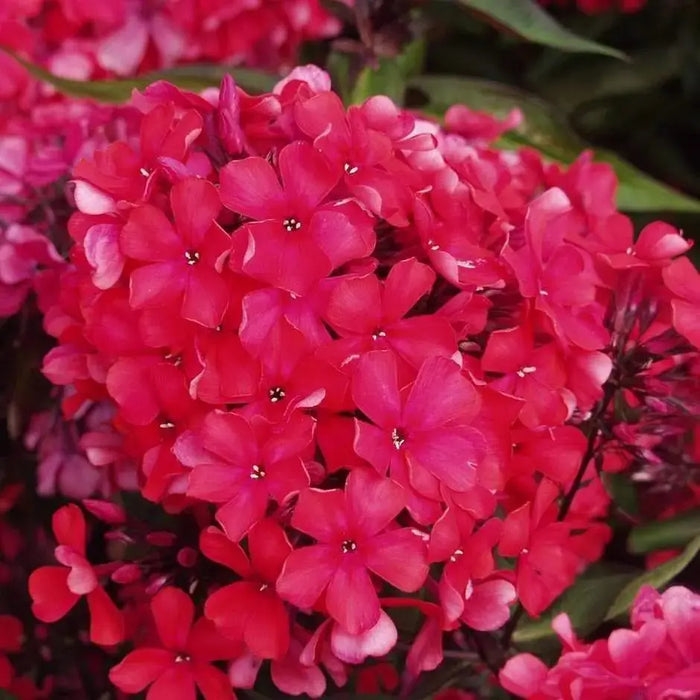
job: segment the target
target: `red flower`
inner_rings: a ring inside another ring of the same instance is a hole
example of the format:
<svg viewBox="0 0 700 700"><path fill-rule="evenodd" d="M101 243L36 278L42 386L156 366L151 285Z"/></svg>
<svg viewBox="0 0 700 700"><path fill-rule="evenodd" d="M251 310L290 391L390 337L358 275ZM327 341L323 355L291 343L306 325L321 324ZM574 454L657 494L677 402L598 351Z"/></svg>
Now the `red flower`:
<svg viewBox="0 0 700 700"><path fill-rule="evenodd" d="M355 277L348 277L339 281L329 296L324 316L343 340L339 342L340 348L329 348L334 355L340 350L345 357L353 357L370 350L393 349L400 357L419 368L422 362L432 356L450 357L455 354L457 346L455 335L447 320L433 315L423 315L404 318L420 299L431 292L435 278L434 270L410 257L398 263L391 268L383 285L374 274Z"/></svg>
<svg viewBox="0 0 700 700"><path fill-rule="evenodd" d="M367 111L370 100L362 108L352 107L346 111L339 97L331 92L324 92L296 105L295 118L302 131L314 139L314 146L322 152L333 166L334 172L342 173L344 184L348 191L374 213L395 225L406 226L411 197L409 188L396 171L400 168L392 142L387 133L370 127ZM412 130L412 120L405 114L397 120L403 124L405 135ZM396 109L388 115L382 111L380 106L380 117L387 116L390 122L396 115ZM380 126L387 128L387 122ZM409 174L415 177L415 171Z"/></svg>
<svg viewBox="0 0 700 700"><path fill-rule="evenodd" d="M230 237L214 222L221 207L216 190L210 182L189 177L173 186L170 198L174 221L174 226L159 208L149 204L134 208L121 232L120 245L124 254L137 260L150 263L132 270L130 287L130 303L135 308L165 307L172 304L179 305L182 317L208 327L215 327L220 323L228 303L228 287L217 269L221 257L230 247Z"/></svg>
<svg viewBox="0 0 700 700"><path fill-rule="evenodd" d="M685 240L677 229L666 223L658 221L644 227L635 241L633 237L633 230L631 226L612 227L603 231L611 234L605 242L605 246L600 255L605 262L613 268L622 270L637 267L660 266L668 265L672 258L686 253L692 246L692 241Z"/></svg>
<svg viewBox="0 0 700 700"><path fill-rule="evenodd" d="M673 322L675 329L687 338L696 348L700 348L700 314L697 310L700 306L700 274L688 258L680 258L663 270L663 278L666 285L677 296L672 300Z"/></svg>
<svg viewBox="0 0 700 700"><path fill-rule="evenodd" d="M281 526L271 519L264 519L255 524L249 532L247 542L251 557L247 557L241 546L233 542L215 528L209 528L201 533L200 547L205 556L233 570L244 579L219 589L210 595L205 605L205 615L214 622L219 632L231 639L243 641L254 655L261 658L281 659L288 651L290 640L290 618L285 606L276 593L275 584L284 563L292 548Z"/></svg>
<svg viewBox="0 0 700 700"><path fill-rule="evenodd" d="M337 183L338 175L333 173L324 157L309 144L295 142L282 149L277 160L282 185L275 170L264 158L252 157L228 163L221 171L220 193L223 204L230 209L254 220L238 231L234 237L248 242L242 261L242 269L251 276L295 294L303 294L316 282L344 263L370 254L376 240L368 219L355 204L323 204L327 196Z"/></svg>
<svg viewBox="0 0 700 700"><path fill-rule="evenodd" d="M144 116L141 126L140 153L136 152L123 141L117 141L95 154L94 161L87 159L79 161L74 170L75 180L74 198L77 208L84 213L94 215L114 212L120 200L136 202L146 198L154 183L156 174L166 162L183 162L186 158L190 147L202 131L203 117L194 108L176 115L175 106L171 103L157 105Z"/></svg>
<svg viewBox="0 0 700 700"><path fill-rule="evenodd" d="M308 448L313 439L315 424L313 419L299 412L294 412L287 423L276 426L257 415L250 420L235 413L211 412L194 437L207 452L192 455L189 442L181 441L176 449L177 456L183 463L193 467L189 477L188 495L202 500L224 504L217 510L217 519L233 542L240 540L253 525L264 517L271 499L279 503L308 486L310 482L300 454Z"/></svg>
<svg viewBox="0 0 700 700"><path fill-rule="evenodd" d="M596 279L590 255L564 240L568 220L572 213L572 207L564 192L557 188L550 188L529 205L524 225L525 244L516 250L510 244L503 252L503 257L512 267L517 278L522 296L533 300L534 306L549 316L555 325L555 330L563 339L587 350L594 350L602 347L607 339L607 334L596 314L601 312L594 304L596 292L595 283Z"/></svg>
<svg viewBox="0 0 700 700"><path fill-rule="evenodd" d="M234 658L240 651L239 645L219 635L210 621L202 617L193 624L194 606L188 595L179 589L167 587L154 596L151 602L151 608L158 636L162 644L159 648L138 648L131 652L116 666L110 670L109 677L112 683L124 692L132 694L139 693L151 685L148 695L150 700L172 700L176 698L194 700L197 687L207 700L224 700L236 697L225 673L212 665L213 661Z"/></svg>
<svg viewBox="0 0 700 700"><path fill-rule="evenodd" d="M258 284L244 276L231 275L231 290L228 308L220 324L213 329L200 329L195 340L195 347L202 370L190 383L190 392L200 400L210 404L221 404L237 402L250 398L257 392L260 376L260 364L242 345L239 330L241 323L242 310L240 301L249 290Z"/></svg>
<svg viewBox="0 0 700 700"><path fill-rule="evenodd" d="M29 591L33 601L32 610L36 617L45 622L54 622L64 617L84 594L91 614L90 639L97 644L110 645L119 643L124 637L123 616L98 582L98 573L86 558L86 526L83 514L77 506L71 504L63 507L54 513L52 526L58 545L55 550L56 559L64 566L45 566L34 571L29 578Z"/></svg>
<svg viewBox="0 0 700 700"><path fill-rule="evenodd" d="M505 393L523 398L525 403L519 415L520 420L527 426L534 429L544 425L548 426L561 425L569 418L575 406L575 397L565 387L567 376L563 354L552 341L535 347L533 323L526 321L517 327L491 332L480 362L484 371L504 375L491 382L492 386Z"/></svg>
<svg viewBox="0 0 700 700"><path fill-rule="evenodd" d="M488 521L473 533L473 521L469 516L451 506L447 510L433 528L429 550L431 562L447 559L439 583L440 601L447 623L453 623L459 619L473 629L482 630L495 630L508 620L510 613L509 605L516 600L515 586L496 572L492 551L500 536L501 522L495 518Z"/></svg>
<svg viewBox="0 0 700 700"><path fill-rule="evenodd" d="M571 519L556 521L557 510L555 502L559 492L556 485L543 478L532 501L509 513L504 522L498 553L504 556L517 556L516 585L519 600L530 615L538 615L559 595L574 582L575 577L582 571L588 561L595 561L602 552L602 546L610 535L607 526ZM577 527L583 530L582 534L574 535Z"/></svg>
<svg viewBox="0 0 700 700"><path fill-rule="evenodd" d="M415 591L421 586L427 574L426 551L422 539L409 528L387 529L406 504L405 494L397 483L377 476L366 470L356 469L349 476L344 491L308 489L301 493L292 518L292 525L298 530L315 538L318 544L295 550L286 561L277 583L278 594L284 599L303 609L313 608L325 591L325 605L330 615L350 634L359 634L373 627L379 620L381 609L370 571L402 591Z"/></svg>
<svg viewBox="0 0 700 700"><path fill-rule="evenodd" d="M384 475L390 464L392 475L397 478L407 466L410 485L418 492L431 498L440 499L440 483L457 491L464 491L475 483L477 466L485 448L482 435L468 425L478 411L479 397L472 384L463 376L455 363L443 357L432 357L423 363L414 382L408 391L399 392L396 357L389 351L376 351L364 355L358 362L352 385L352 394L357 406L374 424L356 421L355 451Z"/></svg>
<svg viewBox="0 0 700 700"><path fill-rule="evenodd" d="M272 328L264 345L260 346L262 373L256 396L245 408L246 415L262 415L276 421L285 419L296 409L309 409L320 405L337 410L347 391L348 379L345 373L317 355L305 336L285 319L280 319Z"/></svg>

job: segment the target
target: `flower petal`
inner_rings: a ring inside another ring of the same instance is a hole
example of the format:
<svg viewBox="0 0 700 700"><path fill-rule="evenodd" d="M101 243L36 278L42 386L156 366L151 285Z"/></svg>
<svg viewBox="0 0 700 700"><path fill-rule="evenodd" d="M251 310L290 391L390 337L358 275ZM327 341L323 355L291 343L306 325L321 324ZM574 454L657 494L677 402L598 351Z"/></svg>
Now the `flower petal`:
<svg viewBox="0 0 700 700"><path fill-rule="evenodd" d="M285 600L302 609L311 609L318 600L336 570L341 552L338 547L338 555L334 555L334 548L326 545L315 545L298 549L292 552L286 560L276 586L278 594Z"/></svg>
<svg viewBox="0 0 700 700"><path fill-rule="evenodd" d="M228 537L235 541L239 541L255 523L261 520L265 515L268 503L268 493L262 484L253 481L251 485L243 485L229 501L217 510L216 517L217 521L222 527Z"/></svg>
<svg viewBox="0 0 700 700"><path fill-rule="evenodd" d="M85 557L86 525L82 510L76 504L69 504L58 509L54 514L52 518L52 528L58 543L69 547L81 555Z"/></svg>
<svg viewBox="0 0 700 700"><path fill-rule="evenodd" d="M120 233L120 246L123 253L127 256L138 260L160 262L170 260L184 253L184 245L171 223L161 210L151 205L143 205L132 210L127 221Z"/></svg>
<svg viewBox="0 0 700 700"><path fill-rule="evenodd" d="M338 489L324 490L309 488L301 492L292 519L293 527L315 538L320 542L329 542L342 541L343 536L348 533L349 525L346 509L345 494Z"/></svg>
<svg viewBox="0 0 700 700"><path fill-rule="evenodd" d="M459 367L449 359L442 357L432 357L424 362L411 389L404 408L403 419L406 428L411 429L429 430L453 422L464 424L477 414L479 403L479 397L473 385L462 375Z"/></svg>
<svg viewBox="0 0 700 700"><path fill-rule="evenodd" d="M196 700L196 689L191 664L187 663L175 663L161 675L155 681L147 693L146 700L173 700L175 697L178 700Z"/></svg>
<svg viewBox="0 0 700 700"><path fill-rule="evenodd" d="M32 612L39 620L49 623L54 622L64 617L81 597L69 591L67 583L69 569L64 567L45 566L34 571L29 578L29 591L33 601Z"/></svg>
<svg viewBox="0 0 700 700"><path fill-rule="evenodd" d="M95 644L109 646L117 644L123 641L125 632L124 625L124 620L121 612L102 587L99 586L87 595L87 601L91 615L90 638Z"/></svg>
<svg viewBox="0 0 700 700"><path fill-rule="evenodd" d="M396 482L390 479L384 478L367 469L353 469L346 482L346 495L348 519L352 526L354 532L365 537L370 537L387 527L406 505L406 495L402 487Z"/></svg>
<svg viewBox="0 0 700 700"><path fill-rule="evenodd" d="M367 631L378 623L381 611L380 605L374 586L366 569L360 562L349 561L338 568L330 580L326 594L326 605L329 613L349 634L359 634ZM352 552L343 556L355 559L356 553Z"/></svg>
<svg viewBox="0 0 700 700"><path fill-rule="evenodd" d="M400 590L406 592L412 592L420 588L424 583L428 573L426 542L410 528L402 528L384 533L373 538L367 545L369 551L365 551L365 561L368 568L374 573Z"/></svg>
<svg viewBox="0 0 700 700"><path fill-rule="evenodd" d="M374 351L365 354L358 360L353 377L352 386L352 396L359 409L364 413L377 425L386 430L390 431L400 425L401 411L401 403L399 392L396 356L390 351Z"/></svg>
<svg viewBox="0 0 700 700"><path fill-rule="evenodd" d="M221 204L217 191L212 182L199 178L187 178L176 183L172 189L170 197L173 215L177 229L187 246L197 248L201 243L220 210Z"/></svg>
<svg viewBox="0 0 700 700"><path fill-rule="evenodd" d="M402 318L418 302L420 298L429 293L435 280L435 273L431 267L419 262L414 258L409 258L394 265L389 272L385 284L383 297L385 314L388 322L393 322Z"/></svg>
<svg viewBox="0 0 700 700"><path fill-rule="evenodd" d="M185 650L194 615L194 605L189 596L182 590L172 587L167 587L156 593L151 602L151 609L159 636L164 645L168 649L179 652Z"/></svg>
<svg viewBox="0 0 700 700"><path fill-rule="evenodd" d="M208 328L215 328L221 323L229 301L229 291L225 281L219 273L204 264L199 264L192 267L187 273L181 310L182 317Z"/></svg>
<svg viewBox="0 0 700 700"><path fill-rule="evenodd" d="M279 154L279 168L285 191L294 202L302 205L307 211L316 207L333 188L339 179L340 173L333 170L324 156L308 142L298 141L285 146ZM293 215L295 211L288 214ZM302 213L298 211L297 216Z"/></svg>
<svg viewBox="0 0 700 700"><path fill-rule="evenodd" d="M109 673L109 678L112 683L123 692L132 694L141 692L167 670L174 662L174 656L172 652L163 649L149 648L140 648L131 652L117 665L112 668Z"/></svg>
<svg viewBox="0 0 700 700"><path fill-rule="evenodd" d="M331 648L334 654L342 661L353 664L362 663L368 656L381 657L389 653L396 644L398 637L397 629L390 617L382 609L377 623L367 630L355 635L351 634L338 625L334 625L331 634Z"/></svg>
<svg viewBox="0 0 700 700"><path fill-rule="evenodd" d="M267 160L256 156L230 162L221 169L219 195L224 206L247 217L257 220L276 218L280 206L283 202L283 192L275 171Z"/></svg>

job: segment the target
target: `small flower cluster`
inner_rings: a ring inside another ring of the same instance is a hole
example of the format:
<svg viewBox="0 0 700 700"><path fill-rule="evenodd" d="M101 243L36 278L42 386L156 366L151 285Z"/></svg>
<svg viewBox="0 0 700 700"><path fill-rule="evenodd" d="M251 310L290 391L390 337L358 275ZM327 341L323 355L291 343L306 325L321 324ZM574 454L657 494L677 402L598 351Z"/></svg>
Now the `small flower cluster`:
<svg viewBox="0 0 700 700"><path fill-rule="evenodd" d="M41 64L54 74L76 80L100 79L109 76L124 76L195 62L212 62L274 68L291 66L302 42L332 37L340 32L341 26L337 19L326 12L318 0L216 0L208 2L197 0L118 0L97 3L90 0L9 0L0 6L0 43ZM21 98L32 83L26 71L8 57L0 56L0 99Z"/></svg>
<svg viewBox="0 0 700 700"><path fill-rule="evenodd" d="M0 317L12 316L21 309L30 291L36 291L40 308L45 311L56 291L57 276L64 264L63 253L69 242L64 230L70 209L65 190L70 172L75 163L116 139L127 138L131 129L137 129L136 111L126 107L103 107L84 101L37 99L26 109L14 108L9 114L0 116L0 282Z"/></svg>
<svg viewBox="0 0 700 700"><path fill-rule="evenodd" d="M231 697L232 687L251 688L264 661L279 692L317 697L326 691L325 671L339 687L368 657L405 658L404 685L441 664L445 631L453 641L497 629L509 620L514 603L537 616L601 553L611 533L603 520L610 505L599 472L629 469L642 448L660 453L664 424L692 447L696 426L698 273L683 256L691 245L669 224L650 223L634 242L631 222L614 209L614 173L585 154L568 170L544 164L537 153L494 151L487 143L519 120L517 112L502 122L459 106L448 111L443 129L377 96L346 110L319 68L294 70L271 94L250 96L225 77L220 90L198 96L158 82L133 99L143 115L137 140L116 140L74 168L71 264L62 272L55 304L47 309L45 328L59 343L45 358L44 375L65 389L64 412L69 420L102 406L111 421L96 420L85 446L91 463L106 472L98 484L120 484L133 476L143 497L161 507L178 525L157 533L114 504L87 500L86 508L107 525L111 561L95 565L88 558L86 522L78 506L67 505L54 516L57 566L39 568L29 587L38 619L56 622L85 597L91 614L90 639L108 647L128 638L135 647L109 675L123 692L135 693L152 684L149 698L191 697L196 686L209 698ZM418 613L421 627L402 640L394 620L401 607ZM378 672L372 682L396 686L400 679ZM634 419L619 417L622 404L635 407ZM211 662L227 661L227 675Z"/></svg>
<svg viewBox="0 0 700 700"><path fill-rule="evenodd" d="M700 691L700 596L683 587L675 586L660 594L649 586L643 586L637 595L631 613L631 629L620 628L612 632L609 637L587 645L576 638L567 615L563 613L555 618L553 625L565 649L555 666L550 669L539 659L530 654L521 654L510 659L500 673L500 680L504 688L519 697L540 700L566 698L594 699L643 697L652 700L667 698L695 698Z"/></svg>

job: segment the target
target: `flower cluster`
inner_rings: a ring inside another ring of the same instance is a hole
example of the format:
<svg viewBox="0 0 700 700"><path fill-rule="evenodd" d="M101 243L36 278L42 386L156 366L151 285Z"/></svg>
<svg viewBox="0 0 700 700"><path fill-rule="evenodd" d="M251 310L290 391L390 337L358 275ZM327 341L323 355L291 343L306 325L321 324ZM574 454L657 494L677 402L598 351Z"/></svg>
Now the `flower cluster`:
<svg viewBox="0 0 700 700"><path fill-rule="evenodd" d="M543 662L530 654L520 654L509 660L499 675L502 686L519 697L543 700L550 698L621 698L644 697L652 699L697 697L700 686L700 596L683 587L674 586L661 595L649 586L643 586L637 595L631 613L632 629L616 629L609 637L587 645L576 638L567 615L563 613L553 620L553 625L565 649L554 668L548 669Z"/></svg>
<svg viewBox="0 0 700 700"><path fill-rule="evenodd" d="M642 449L666 456L655 418L672 415L682 460L697 433L696 393L698 272L682 256L691 245L672 226L654 222L634 242L631 222L614 209L614 173L585 154L569 169L546 165L534 151L500 152L487 143L521 118L515 113L502 123L461 106L447 111L444 129L377 96L346 110L323 72L312 66L296 69L269 94L249 96L228 79L203 97L156 82L133 100L143 114L138 139L116 140L74 168L70 259L44 327L59 343L45 358L44 374L65 390L64 413L70 420L101 407L85 447L91 463L105 471L98 484L119 484L135 463L139 492L180 524L154 533L122 509L102 501L85 504L107 526L112 562L90 563L85 519L78 506L66 506L54 516L57 566L39 568L29 581L36 616L47 622L59 620L85 596L91 614L90 637L98 645L130 640L134 648L109 675L120 690L164 699L179 687L216 699L253 685L264 661L279 692L321 696L328 676L340 687L366 658L405 655L404 686L441 663L445 638L465 643L508 622L514 604L537 616L601 554L610 536L601 471L629 470ZM422 621L408 638L400 639L396 614L407 607ZM377 673L363 682L396 685L399 679Z"/></svg>
<svg viewBox="0 0 700 700"><path fill-rule="evenodd" d="M291 67L302 42L336 36L341 30L340 22L324 10L319 0L216 0L209 2L194 0L117 0L108 3L85 0L9 0L0 7L0 43L43 65L53 74L77 80L99 79L108 76L123 76L195 62L240 63L268 68ZM0 99L23 97L32 84L27 72L7 56L1 56Z"/></svg>

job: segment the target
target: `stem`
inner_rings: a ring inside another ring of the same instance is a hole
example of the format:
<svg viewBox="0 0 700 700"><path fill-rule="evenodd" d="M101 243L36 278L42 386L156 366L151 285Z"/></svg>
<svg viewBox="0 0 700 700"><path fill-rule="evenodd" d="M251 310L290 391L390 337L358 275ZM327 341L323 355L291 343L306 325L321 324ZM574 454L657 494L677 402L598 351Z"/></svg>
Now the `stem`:
<svg viewBox="0 0 700 700"><path fill-rule="evenodd" d="M615 384L608 382L605 387L603 397L599 403L590 419L590 424L591 428L588 437L586 450L581 460L579 468L570 488L561 503L557 517L557 521L564 520L570 509L576 494L581 484L587 467L590 461L594 457L597 447L597 439L600 434L600 429L598 423L601 417L603 417L615 393Z"/></svg>
<svg viewBox="0 0 700 700"><path fill-rule="evenodd" d="M505 664L504 651L495 638L488 633L471 630L470 635L475 645L478 655L491 672L497 675L500 669Z"/></svg>
<svg viewBox="0 0 700 700"><path fill-rule="evenodd" d="M571 486L564 497L560 505L557 516L557 521L564 520L570 509L576 494L581 485L585 472L590 461L595 455L598 446L597 439L600 434L599 421L605 414L615 394L616 388L616 383L608 380L604 389L604 394L588 421L590 428L587 441L587 445L576 475ZM504 630L501 643L505 650L509 647L516 628L524 614L524 609L519 602L514 612Z"/></svg>

